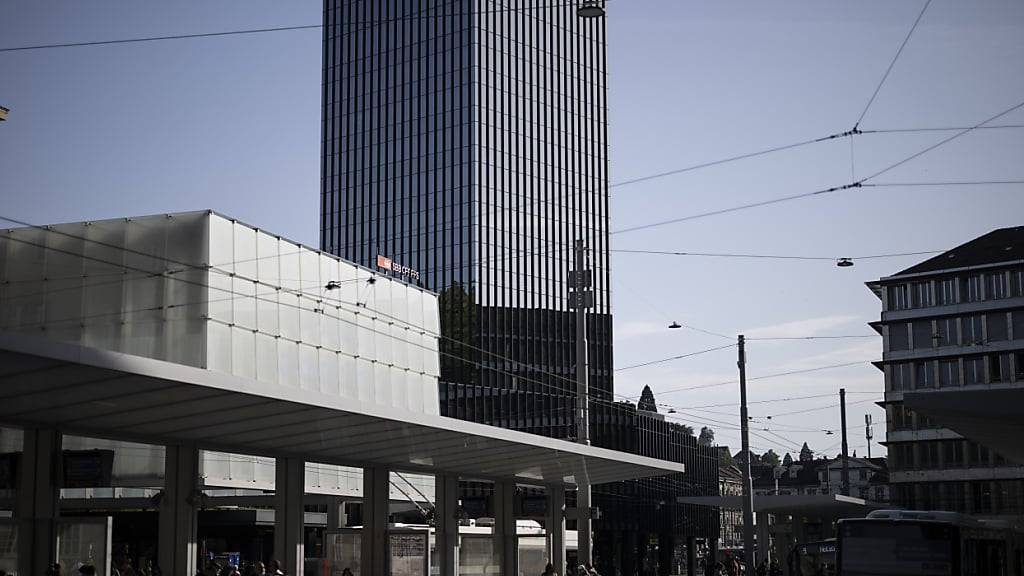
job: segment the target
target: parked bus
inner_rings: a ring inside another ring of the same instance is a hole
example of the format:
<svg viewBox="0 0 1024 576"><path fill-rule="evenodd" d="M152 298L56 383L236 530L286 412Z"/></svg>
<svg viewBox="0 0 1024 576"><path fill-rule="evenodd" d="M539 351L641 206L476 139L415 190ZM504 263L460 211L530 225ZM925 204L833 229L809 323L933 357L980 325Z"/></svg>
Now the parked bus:
<svg viewBox="0 0 1024 576"><path fill-rule="evenodd" d="M866 518L840 520L838 524L838 575L846 576L1021 576L1021 539L1019 530L1004 522L979 520L952 512L928 512L880 510L870 513Z"/></svg>

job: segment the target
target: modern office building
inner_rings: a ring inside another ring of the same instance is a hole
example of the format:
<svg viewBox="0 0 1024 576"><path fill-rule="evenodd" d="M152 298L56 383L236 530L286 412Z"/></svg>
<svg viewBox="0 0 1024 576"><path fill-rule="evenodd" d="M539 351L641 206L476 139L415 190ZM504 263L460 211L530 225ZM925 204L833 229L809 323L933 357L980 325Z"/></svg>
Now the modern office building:
<svg viewBox="0 0 1024 576"><path fill-rule="evenodd" d="M572 397L575 393L575 326L568 299L574 240L583 240L591 253L594 301L589 324L591 391L596 398L611 398L611 328L608 262L607 72L605 18L580 19L573 3L517 2L509 5L463 0L419 4L376 0L325 0L324 15L321 248L371 268L388 270L441 294L442 381L453 386L441 392L444 412L478 421L505 418L487 398L496 390L531 390ZM563 418L533 431L553 436L565 436L567 419Z"/></svg>
<svg viewBox="0 0 1024 576"><path fill-rule="evenodd" d="M520 0L507 4L461 0L417 4L376 0L324 0L321 249L352 261L408 280L440 294L440 402L443 415L559 438L575 436L576 383L575 316L569 300L574 241L582 240L588 250L593 304L587 313L592 442L596 445L694 463L692 474L671 483L594 487L594 501L605 515L595 525L595 540L620 557L622 570L636 570L652 539L717 535L717 511L675 505L672 495L717 492L717 454L675 430L679 426L640 415L633 406L613 402L608 222L607 56L605 19L578 17L576 4Z"/></svg>
<svg viewBox="0 0 1024 576"><path fill-rule="evenodd" d="M994 417L1000 409L998 393L1024 389L1024 227L998 229L898 273L867 284L882 302L881 320L872 324L884 337L883 361L877 364L885 373L885 400L891 495L894 503L912 509L950 510L984 516L1024 515L1024 467L989 448L986 444L970 441L937 421L908 407L913 398L937 399L950 398L952 393L978 396L982 407L987 393L992 402L988 407Z"/></svg>

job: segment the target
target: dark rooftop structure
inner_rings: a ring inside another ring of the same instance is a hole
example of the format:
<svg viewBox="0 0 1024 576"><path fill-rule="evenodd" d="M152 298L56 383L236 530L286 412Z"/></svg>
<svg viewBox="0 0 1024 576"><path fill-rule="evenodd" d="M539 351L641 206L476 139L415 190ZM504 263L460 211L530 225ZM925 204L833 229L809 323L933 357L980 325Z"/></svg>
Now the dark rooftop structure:
<svg viewBox="0 0 1024 576"><path fill-rule="evenodd" d="M934 272L951 269L987 265L1024 259L1024 225L995 230L900 272L893 276L899 276Z"/></svg>

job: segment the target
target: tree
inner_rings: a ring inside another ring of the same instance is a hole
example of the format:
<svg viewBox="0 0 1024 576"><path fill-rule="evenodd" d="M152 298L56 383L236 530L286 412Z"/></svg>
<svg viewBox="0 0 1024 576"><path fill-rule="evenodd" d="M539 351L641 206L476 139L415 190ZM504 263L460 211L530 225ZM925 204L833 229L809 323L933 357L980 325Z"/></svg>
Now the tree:
<svg viewBox="0 0 1024 576"><path fill-rule="evenodd" d="M771 448L761 457L761 461L765 464L775 467L779 465L780 460L777 454Z"/></svg>
<svg viewBox="0 0 1024 576"><path fill-rule="evenodd" d="M657 412L657 407L653 393L649 386L645 385L643 389L639 400L637 404L637 409L639 410L651 412Z"/></svg>
<svg viewBox="0 0 1024 576"><path fill-rule="evenodd" d="M799 455L799 459L801 462L812 461L814 458L813 453L808 446L807 442L804 442Z"/></svg>
<svg viewBox="0 0 1024 576"><path fill-rule="evenodd" d="M707 426L701 428L699 437L698 438L698 444L704 446L710 446L714 444L715 436L714 431Z"/></svg>
<svg viewBox="0 0 1024 576"><path fill-rule="evenodd" d="M788 466L789 466L793 463L793 459L789 453L787 452L784 457L783 460L783 465Z"/></svg>

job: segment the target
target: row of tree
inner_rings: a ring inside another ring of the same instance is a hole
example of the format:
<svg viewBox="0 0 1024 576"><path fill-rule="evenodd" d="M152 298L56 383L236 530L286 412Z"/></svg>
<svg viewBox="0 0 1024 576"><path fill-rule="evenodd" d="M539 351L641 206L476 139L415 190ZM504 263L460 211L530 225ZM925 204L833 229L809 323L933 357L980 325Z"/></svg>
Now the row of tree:
<svg viewBox="0 0 1024 576"><path fill-rule="evenodd" d="M793 458L788 452L781 459L774 450L770 449L763 454L751 453L751 462L755 465L761 464L775 467L781 464L787 466L793 464ZM646 384L637 403L637 410L652 412L658 412L657 404L652 391ZM728 466L741 463L743 459L742 451L733 456L726 447L722 447L719 458L721 466ZM715 432L709 427L705 426L700 429L698 444L704 446L715 446ZM799 453L799 461L810 461L814 459L814 454L805 441ZM693 428L685 424L679 423L689 435L693 435Z"/></svg>

